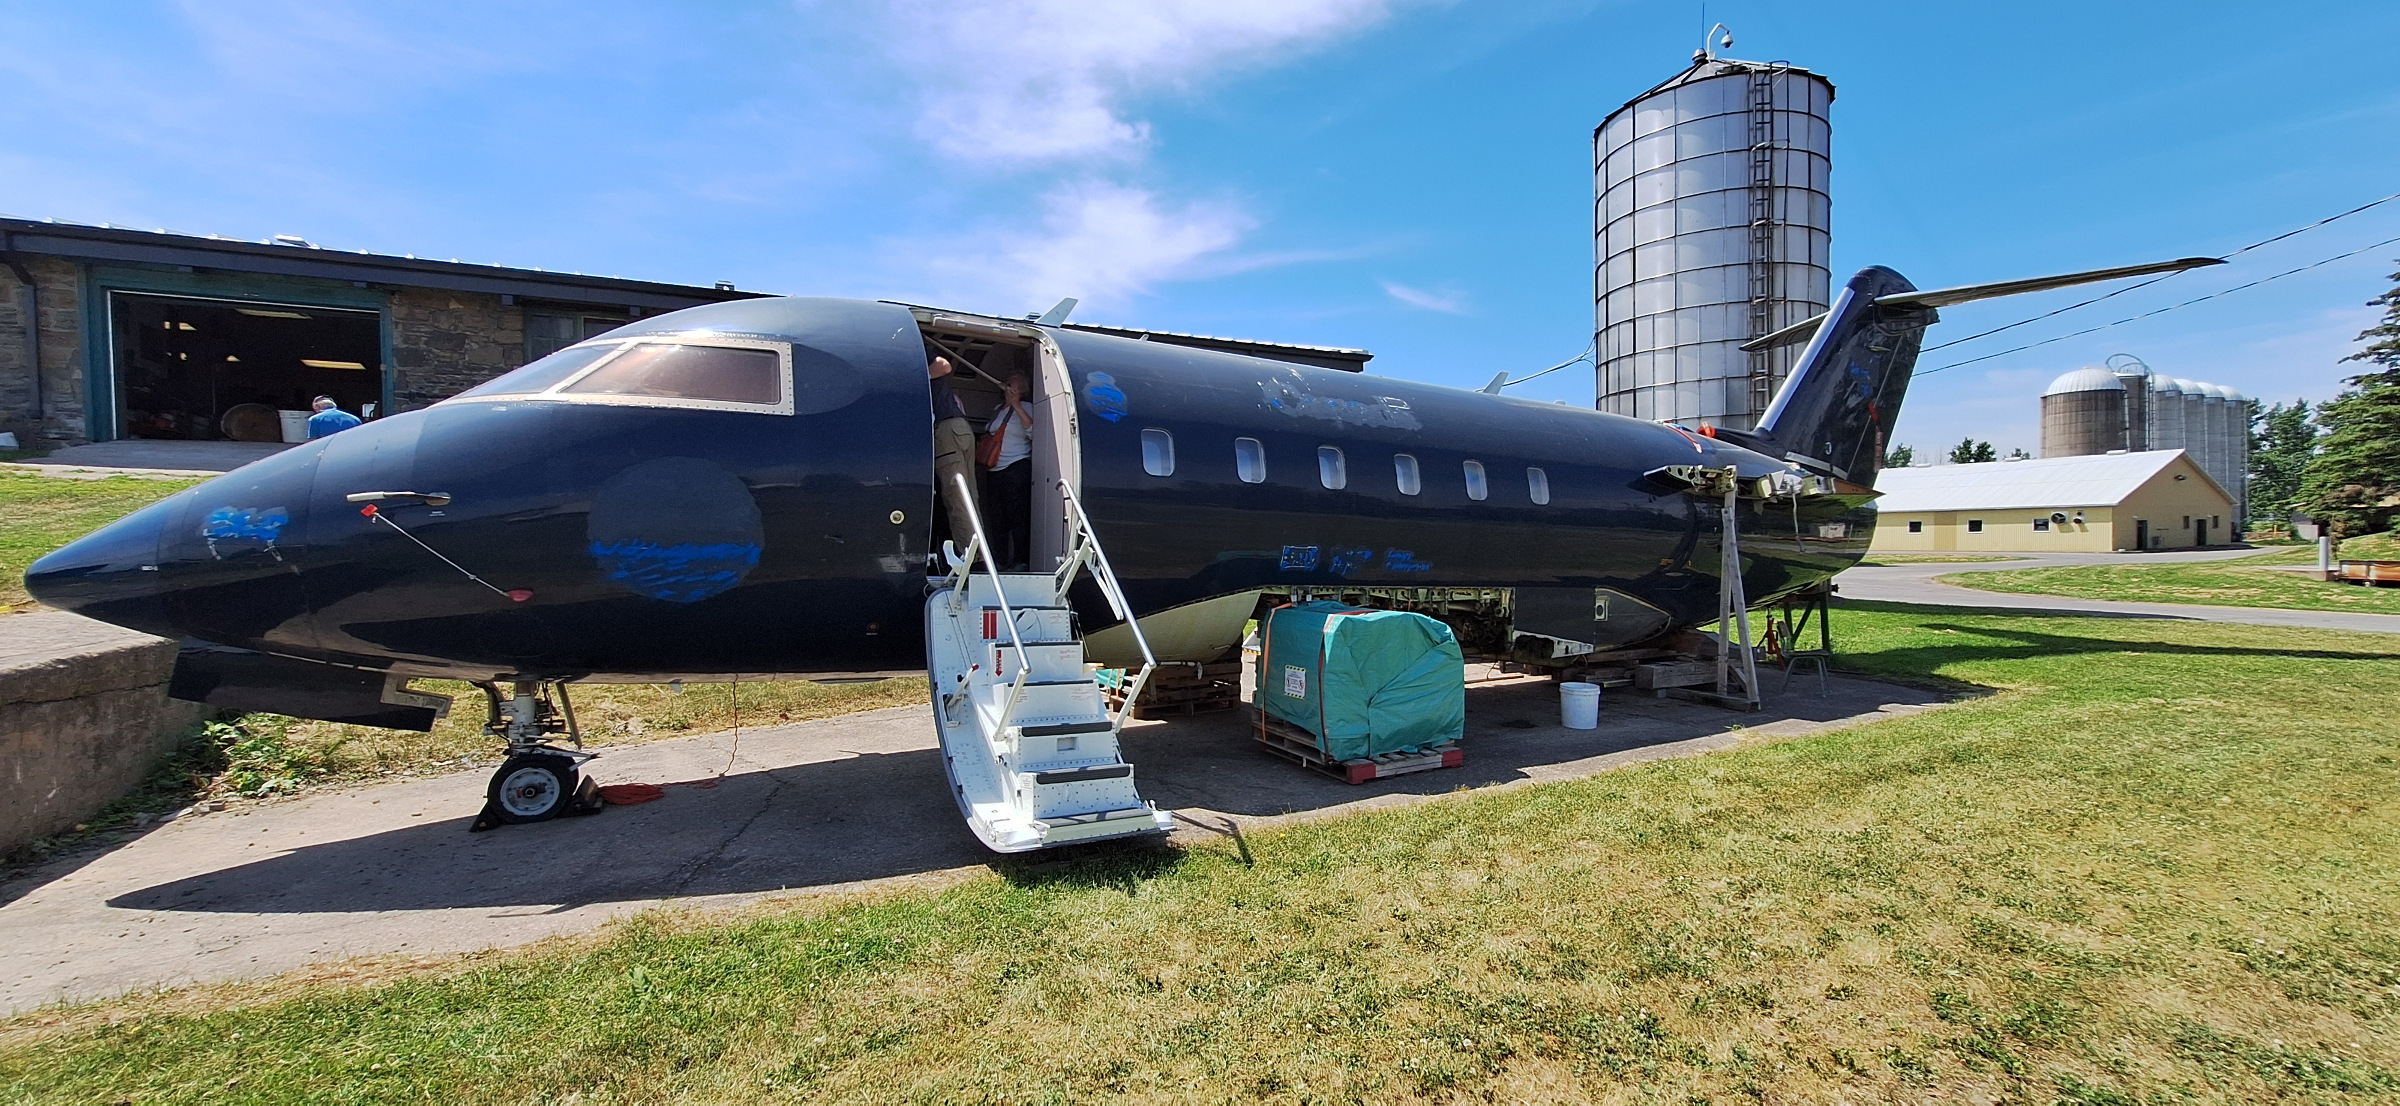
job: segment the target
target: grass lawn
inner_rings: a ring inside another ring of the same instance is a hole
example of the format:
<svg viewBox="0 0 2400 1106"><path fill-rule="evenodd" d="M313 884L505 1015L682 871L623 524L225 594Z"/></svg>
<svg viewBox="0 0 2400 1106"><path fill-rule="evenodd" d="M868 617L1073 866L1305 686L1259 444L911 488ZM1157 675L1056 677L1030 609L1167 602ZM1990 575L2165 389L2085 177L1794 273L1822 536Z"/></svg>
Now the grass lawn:
<svg viewBox="0 0 2400 1106"><path fill-rule="evenodd" d="M132 511L200 482L195 479L149 479L120 477L92 480L61 478L21 472L0 472L0 614L13 613L33 605L23 587L24 572L34 560Z"/></svg>
<svg viewBox="0 0 2400 1106"><path fill-rule="evenodd" d="M2314 565L2317 557L2313 547L2294 546L2243 558L2210 562L2092 565L1967 573L1941 577L1940 581L1974 589L2101 599L2400 614L2400 590L2309 580L2302 574L2271 566ZM2388 533L2346 541L2337 556L2352 559L2400 559L2400 542Z"/></svg>
<svg viewBox="0 0 2400 1106"><path fill-rule="evenodd" d="M1952 609L1847 603L1837 618L1848 667L1998 689L1941 711L1832 734L1287 828L1234 847L1114 848L1008 862L946 889L807 899L733 915L653 913L584 939L359 975L361 982L266 981L55 1010L0 1023L0 1100L29 1102L372 1101L612 1102L1241 1100L1774 1101L1958 1100L2101 1103L2395 1100L2400 1090L2400 826L2400 637L2124 619L1988 616Z"/></svg>

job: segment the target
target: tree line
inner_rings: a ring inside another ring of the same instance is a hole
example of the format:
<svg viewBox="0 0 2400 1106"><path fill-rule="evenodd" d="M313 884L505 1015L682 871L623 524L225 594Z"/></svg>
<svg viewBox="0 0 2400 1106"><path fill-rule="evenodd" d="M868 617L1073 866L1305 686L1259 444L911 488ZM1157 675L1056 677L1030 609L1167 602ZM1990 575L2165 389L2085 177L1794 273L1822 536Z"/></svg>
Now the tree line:
<svg viewBox="0 0 2400 1106"><path fill-rule="evenodd" d="M2377 367L2346 379L2346 388L2333 399L2312 407L2303 400L2274 404L2253 416L2250 488L2255 519L2279 522L2295 510L2329 524L2338 538L2389 530L2400 513L2400 271L2391 275L2394 288L2367 302L2386 309L2379 323L2358 335L2364 347L2345 359Z"/></svg>

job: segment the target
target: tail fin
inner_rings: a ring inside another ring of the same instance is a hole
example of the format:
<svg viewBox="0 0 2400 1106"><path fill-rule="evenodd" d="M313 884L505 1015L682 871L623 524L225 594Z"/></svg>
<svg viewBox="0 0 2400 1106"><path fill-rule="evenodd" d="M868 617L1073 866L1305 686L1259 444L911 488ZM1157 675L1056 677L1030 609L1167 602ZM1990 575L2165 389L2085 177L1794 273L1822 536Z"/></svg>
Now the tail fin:
<svg viewBox="0 0 2400 1106"><path fill-rule="evenodd" d="M1716 430L1716 437L1859 484L1872 484L1917 361L1925 327L1938 318L1932 307L1877 301L1916 289L1902 276L1889 268L1871 267L1858 272L1837 295L1834 304L1813 329L1813 337L1755 428L1748 431ZM1773 344L1769 340L1809 331L1797 326L1756 344Z"/></svg>
<svg viewBox="0 0 2400 1106"><path fill-rule="evenodd" d="M1977 300L2135 276L2159 274L2224 263L2221 259L2196 257L2047 277L1920 291L1894 270L1878 266L1860 270L1844 287L1827 313L1745 344L1750 351L1807 339L1808 345L1754 430L1716 430L1719 438L1856 483L1871 485L1881 466L1890 429L1896 421L1918 357L1925 328L1938 320L1936 308Z"/></svg>

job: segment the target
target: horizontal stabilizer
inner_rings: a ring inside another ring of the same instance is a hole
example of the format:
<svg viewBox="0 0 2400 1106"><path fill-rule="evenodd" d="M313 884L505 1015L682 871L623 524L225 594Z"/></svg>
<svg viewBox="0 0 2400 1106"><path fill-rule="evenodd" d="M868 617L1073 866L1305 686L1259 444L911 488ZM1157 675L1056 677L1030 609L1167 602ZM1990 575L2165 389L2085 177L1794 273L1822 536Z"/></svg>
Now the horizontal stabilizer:
<svg viewBox="0 0 2400 1106"><path fill-rule="evenodd" d="M2011 281L1897 293L1876 298L1871 305L1878 307L1904 309L1937 308L1997 297L2043 291L2101 281L2173 272L2226 263L2222 259L2197 257L2162 262ZM1810 340L1828 316L1819 314L1744 343L1740 348L1751 353Z"/></svg>
<svg viewBox="0 0 2400 1106"><path fill-rule="evenodd" d="M1807 340L1813 336L1827 318L1827 314L1821 313L1787 326L1761 337L1747 341L1740 348L1745 351L1752 352L1773 349Z"/></svg>
<svg viewBox="0 0 2400 1106"><path fill-rule="evenodd" d="M2175 272L2226 263L2218 258L2194 257L2146 264L2019 280L1898 293L1877 298L1874 303L1878 307L1936 308L1996 297L2043 291L2108 280Z"/></svg>

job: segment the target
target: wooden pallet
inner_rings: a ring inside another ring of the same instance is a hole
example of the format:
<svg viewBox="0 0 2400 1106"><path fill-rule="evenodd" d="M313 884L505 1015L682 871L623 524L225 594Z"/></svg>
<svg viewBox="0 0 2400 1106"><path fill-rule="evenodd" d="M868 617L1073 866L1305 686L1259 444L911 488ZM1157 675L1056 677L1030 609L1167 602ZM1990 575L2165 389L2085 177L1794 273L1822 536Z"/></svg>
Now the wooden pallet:
<svg viewBox="0 0 2400 1106"><path fill-rule="evenodd" d="M1463 765L1463 750L1454 742L1447 742L1416 753L1393 753L1371 758L1336 760L1323 753L1314 734L1266 713L1253 709L1257 724L1255 735L1262 750L1353 785L1396 776Z"/></svg>
<svg viewBox="0 0 2400 1106"><path fill-rule="evenodd" d="M1144 685L1140 702L1136 705L1132 717L1145 720L1229 710L1241 705L1240 662L1205 664L1175 662L1161 664ZM1113 682L1103 676L1103 692L1109 709L1120 709L1124 702L1124 678L1121 672Z"/></svg>

